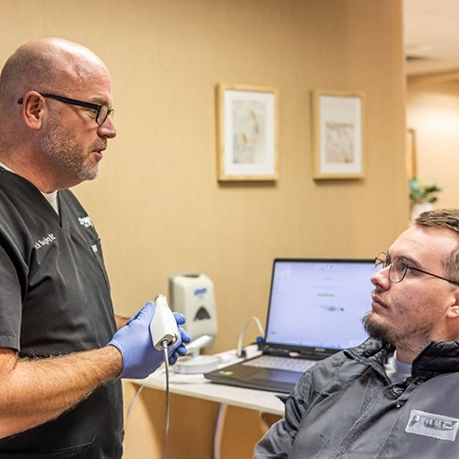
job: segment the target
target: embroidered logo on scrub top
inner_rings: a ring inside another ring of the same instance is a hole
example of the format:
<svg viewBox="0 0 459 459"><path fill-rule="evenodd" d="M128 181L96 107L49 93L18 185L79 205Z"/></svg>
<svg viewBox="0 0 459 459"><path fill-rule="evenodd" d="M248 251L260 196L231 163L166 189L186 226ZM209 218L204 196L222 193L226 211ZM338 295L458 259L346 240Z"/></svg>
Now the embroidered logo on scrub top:
<svg viewBox="0 0 459 459"><path fill-rule="evenodd" d="M456 436L459 428L459 419L425 412L417 410L411 410L410 418L406 427L405 431L409 433L436 438L442 440L455 441Z"/></svg>
<svg viewBox="0 0 459 459"><path fill-rule="evenodd" d="M35 242L35 249L37 249L37 250L52 243L57 239L52 232L49 235Z"/></svg>
<svg viewBox="0 0 459 459"><path fill-rule="evenodd" d="M89 216L85 216L87 217L78 218L80 225L81 225L87 228L92 227L93 227L93 224L90 217Z"/></svg>

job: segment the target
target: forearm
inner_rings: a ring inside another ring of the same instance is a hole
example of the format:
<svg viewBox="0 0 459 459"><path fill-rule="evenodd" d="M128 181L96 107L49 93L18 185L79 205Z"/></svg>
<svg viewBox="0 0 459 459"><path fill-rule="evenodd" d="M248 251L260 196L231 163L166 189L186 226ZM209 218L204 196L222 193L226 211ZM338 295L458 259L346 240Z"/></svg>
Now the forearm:
<svg viewBox="0 0 459 459"><path fill-rule="evenodd" d="M2 365L0 372L1 389L0 394L0 438L26 430L55 418L89 395L94 389L115 378L119 375L122 369L122 358L118 350L111 346L105 348L58 357L36 360L18 360L13 352L9 350L1 350L0 354Z"/></svg>
<svg viewBox="0 0 459 459"><path fill-rule="evenodd" d="M0 439L34 427L57 417L89 395L93 390L117 377L145 378L159 367L164 362L164 354L153 348L149 327L155 311L154 303L148 302L129 322L127 326L120 329L113 337L108 346L103 348L59 357L31 360L18 359L14 351L6 348L0 349ZM186 350L182 342L189 343L189 337L179 325L180 338L171 348L170 363L174 363L179 355L185 355ZM177 325L183 324L185 320L184 316L176 315Z"/></svg>

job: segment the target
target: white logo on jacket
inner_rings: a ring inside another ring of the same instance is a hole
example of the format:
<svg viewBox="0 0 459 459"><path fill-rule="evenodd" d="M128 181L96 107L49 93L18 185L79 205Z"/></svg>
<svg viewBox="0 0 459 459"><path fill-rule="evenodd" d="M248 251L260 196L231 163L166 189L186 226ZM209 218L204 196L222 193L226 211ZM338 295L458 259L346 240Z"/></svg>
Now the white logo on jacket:
<svg viewBox="0 0 459 459"><path fill-rule="evenodd" d="M88 216L84 217L80 217L78 218L80 225L81 225L87 228L92 227L94 226L92 222L90 217Z"/></svg>
<svg viewBox="0 0 459 459"><path fill-rule="evenodd" d="M442 440L455 441L456 436L459 428L459 419L431 413L424 412L419 410L411 410L410 418L406 427L405 431L409 433L436 438Z"/></svg>

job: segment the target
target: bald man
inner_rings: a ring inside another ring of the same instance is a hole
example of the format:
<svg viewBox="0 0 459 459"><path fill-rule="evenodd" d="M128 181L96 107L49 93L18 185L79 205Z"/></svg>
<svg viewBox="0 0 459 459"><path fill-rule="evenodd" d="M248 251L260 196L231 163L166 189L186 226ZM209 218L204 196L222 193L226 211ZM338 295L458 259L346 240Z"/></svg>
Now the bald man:
<svg viewBox="0 0 459 459"><path fill-rule="evenodd" d="M75 458L121 458L123 434L121 377L144 378L163 363L163 354L152 347L149 326L156 307L150 302L128 322L114 315L108 278L105 270L99 238L90 217L69 189L83 181L96 178L108 141L117 135L113 120L113 100L110 74L101 59L85 47L62 39L42 38L23 45L6 61L0 79L0 458L17 457ZM186 351L182 343L190 340L180 326L180 339L168 350L171 364ZM176 315L178 324L184 323L184 318Z"/></svg>

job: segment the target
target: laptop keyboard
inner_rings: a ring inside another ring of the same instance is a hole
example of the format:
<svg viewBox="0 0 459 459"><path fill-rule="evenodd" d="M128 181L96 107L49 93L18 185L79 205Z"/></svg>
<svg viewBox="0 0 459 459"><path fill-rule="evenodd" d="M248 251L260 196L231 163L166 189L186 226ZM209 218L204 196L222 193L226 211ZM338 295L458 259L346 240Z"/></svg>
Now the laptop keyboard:
<svg viewBox="0 0 459 459"><path fill-rule="evenodd" d="M314 361L303 359L292 358L275 356L264 355L257 358L243 363L244 366L263 368L273 369L277 369L295 372L303 372L316 363L316 361Z"/></svg>

